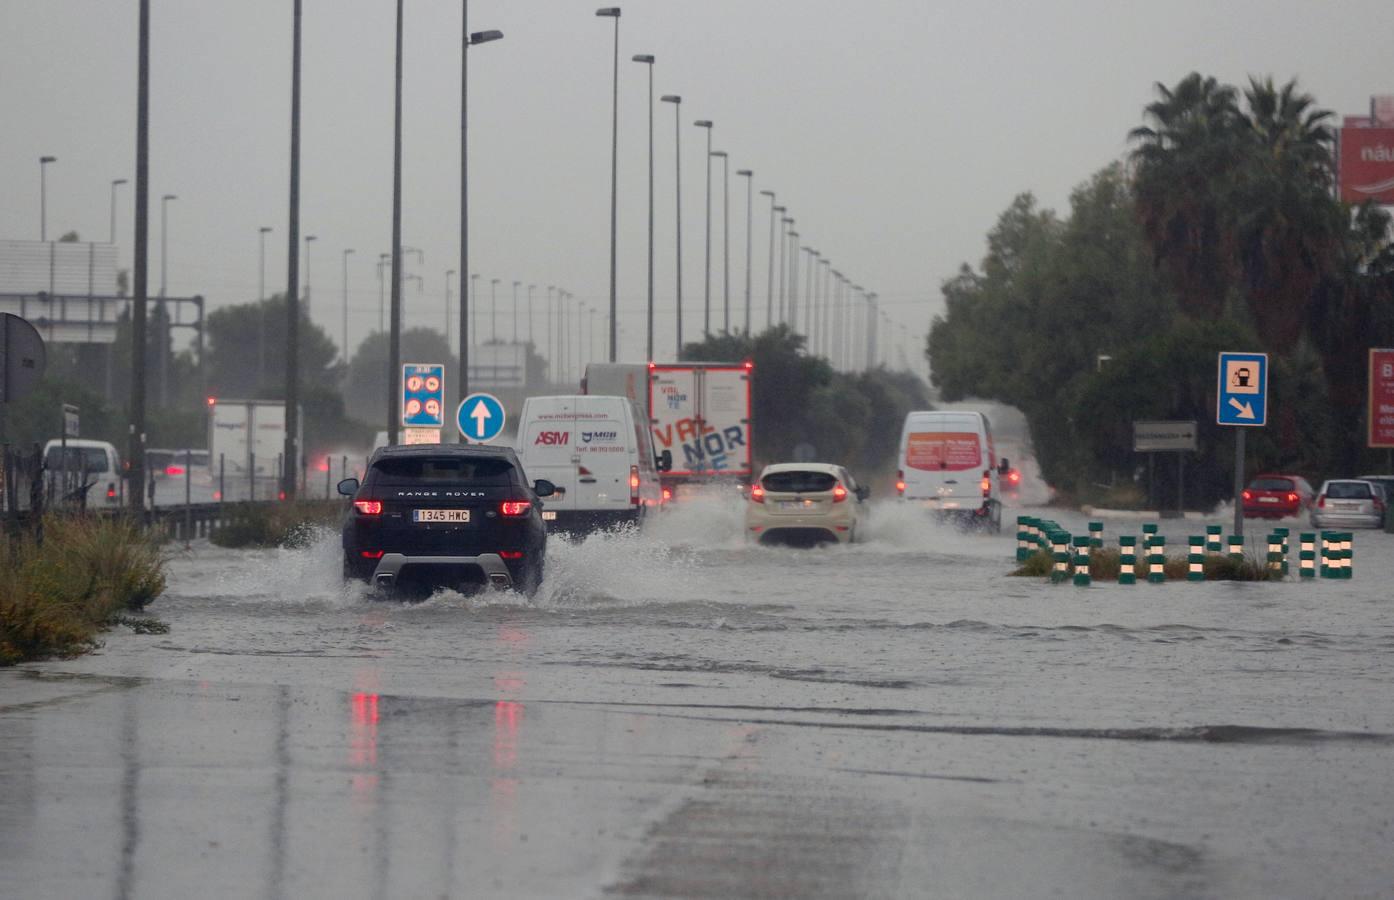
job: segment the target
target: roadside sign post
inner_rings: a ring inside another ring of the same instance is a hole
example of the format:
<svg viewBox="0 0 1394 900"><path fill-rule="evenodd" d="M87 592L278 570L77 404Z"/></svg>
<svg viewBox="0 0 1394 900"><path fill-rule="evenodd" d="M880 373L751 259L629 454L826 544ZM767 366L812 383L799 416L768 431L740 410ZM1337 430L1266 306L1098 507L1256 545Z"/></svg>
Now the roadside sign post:
<svg viewBox="0 0 1394 900"><path fill-rule="evenodd" d="M402 426L410 428L444 428L444 390L445 368L443 364L426 364L410 363L402 365Z"/></svg>
<svg viewBox="0 0 1394 900"><path fill-rule="evenodd" d="M1268 357L1266 353L1222 352L1218 355L1217 394L1217 425L1235 426L1234 523L1234 535L1243 538L1243 509L1245 428L1266 426Z"/></svg>
<svg viewBox="0 0 1394 900"><path fill-rule="evenodd" d="M456 411L456 423L462 438L467 442L488 443L497 437L503 430L506 423L506 414L502 404L495 396L485 393L474 393L463 399Z"/></svg>
<svg viewBox="0 0 1394 900"><path fill-rule="evenodd" d="M1177 512L1179 517L1184 511L1184 470L1185 452L1196 452L1198 430L1196 421L1140 421L1134 421L1134 452L1147 452L1149 456L1149 499L1153 493L1153 460L1156 452L1176 452L1178 464Z"/></svg>

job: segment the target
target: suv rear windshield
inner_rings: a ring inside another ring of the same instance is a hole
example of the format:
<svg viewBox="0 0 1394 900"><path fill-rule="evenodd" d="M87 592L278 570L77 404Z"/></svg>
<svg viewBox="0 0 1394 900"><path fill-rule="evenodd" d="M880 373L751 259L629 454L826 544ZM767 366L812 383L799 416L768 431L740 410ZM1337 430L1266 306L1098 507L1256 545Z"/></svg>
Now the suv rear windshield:
<svg viewBox="0 0 1394 900"><path fill-rule="evenodd" d="M1280 478L1257 478L1250 484L1250 489L1256 490L1279 491L1288 491L1293 489L1294 485L1292 479Z"/></svg>
<svg viewBox="0 0 1394 900"><path fill-rule="evenodd" d="M837 483L836 477L828 473L815 471L783 471L766 475L762 480L762 486L769 492L823 492L832 490Z"/></svg>
<svg viewBox="0 0 1394 900"><path fill-rule="evenodd" d="M373 480L379 484L466 483L495 486L508 486L515 483L514 467L508 460L494 458L434 457L383 458L372 465Z"/></svg>
<svg viewBox="0 0 1394 900"><path fill-rule="evenodd" d="M1326 495L1329 499L1368 499L1372 498L1371 486L1363 482L1333 482L1328 485Z"/></svg>

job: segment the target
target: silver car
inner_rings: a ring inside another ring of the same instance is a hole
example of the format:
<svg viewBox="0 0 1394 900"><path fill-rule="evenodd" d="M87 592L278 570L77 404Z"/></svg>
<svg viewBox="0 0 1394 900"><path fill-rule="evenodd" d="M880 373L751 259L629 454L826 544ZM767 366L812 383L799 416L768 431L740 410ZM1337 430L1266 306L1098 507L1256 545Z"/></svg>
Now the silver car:
<svg viewBox="0 0 1394 900"><path fill-rule="evenodd" d="M1382 528L1385 511L1385 502L1382 489L1372 482L1354 479L1341 479L1324 481L1318 496L1311 509L1311 523L1314 528L1348 527Z"/></svg>

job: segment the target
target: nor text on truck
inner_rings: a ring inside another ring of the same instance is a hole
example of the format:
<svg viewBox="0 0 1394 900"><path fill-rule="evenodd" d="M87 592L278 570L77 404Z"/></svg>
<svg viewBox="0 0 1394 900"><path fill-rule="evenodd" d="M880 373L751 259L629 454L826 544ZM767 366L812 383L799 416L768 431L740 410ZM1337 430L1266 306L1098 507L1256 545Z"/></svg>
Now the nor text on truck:
<svg viewBox="0 0 1394 900"><path fill-rule="evenodd" d="M694 362L631 364L595 363L588 365L582 387L584 394L629 396L648 420L655 453L671 452L672 468L661 475L665 496L671 498L690 486L726 482L746 485L752 476L752 395L753 363Z"/></svg>

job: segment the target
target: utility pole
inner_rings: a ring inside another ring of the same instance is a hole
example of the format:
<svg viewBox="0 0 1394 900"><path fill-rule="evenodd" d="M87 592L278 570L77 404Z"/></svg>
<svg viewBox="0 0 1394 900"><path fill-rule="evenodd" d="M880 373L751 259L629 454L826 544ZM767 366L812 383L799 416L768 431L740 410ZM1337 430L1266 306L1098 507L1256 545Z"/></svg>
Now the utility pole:
<svg viewBox="0 0 1394 900"><path fill-rule="evenodd" d="M286 340L285 439L283 454L281 488L284 499L293 500L296 495L300 465L298 406L299 372L298 346L299 304L298 266L299 262L300 105L301 101L301 34L302 0L293 0L293 38L288 241L287 324Z"/></svg>

